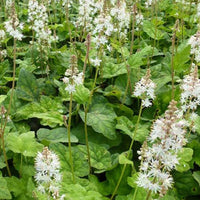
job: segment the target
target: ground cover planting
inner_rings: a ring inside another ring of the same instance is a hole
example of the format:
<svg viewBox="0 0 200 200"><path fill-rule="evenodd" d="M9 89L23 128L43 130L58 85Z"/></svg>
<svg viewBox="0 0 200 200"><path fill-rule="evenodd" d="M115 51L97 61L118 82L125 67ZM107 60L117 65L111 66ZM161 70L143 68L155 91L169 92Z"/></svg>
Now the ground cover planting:
<svg viewBox="0 0 200 200"><path fill-rule="evenodd" d="M198 200L200 196L200 82L199 76L200 56L200 1L195 0L17 0L0 0L0 146L0 199L33 200L177 200Z"/></svg>

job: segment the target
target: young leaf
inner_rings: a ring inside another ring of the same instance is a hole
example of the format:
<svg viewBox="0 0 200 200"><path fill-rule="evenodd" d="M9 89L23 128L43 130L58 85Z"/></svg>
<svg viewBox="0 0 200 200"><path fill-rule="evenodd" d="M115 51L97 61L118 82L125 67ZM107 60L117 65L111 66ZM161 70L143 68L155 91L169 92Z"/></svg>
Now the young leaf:
<svg viewBox="0 0 200 200"><path fill-rule="evenodd" d="M26 101L38 101L39 99L39 86L36 79L34 75L28 71L22 68L20 71L19 76L19 78L17 84L17 96L22 99Z"/></svg>
<svg viewBox="0 0 200 200"><path fill-rule="evenodd" d="M87 125L92 126L93 129L97 132L101 133L106 137L110 139L114 139L116 138L115 125L116 124L115 121L116 115L113 109L107 104L95 104L88 113L87 116ZM85 115L84 111L80 110L79 113L80 116L83 121L85 121Z"/></svg>
<svg viewBox="0 0 200 200"><path fill-rule="evenodd" d="M98 172L100 170L101 173L110 167L111 167L111 155L109 151L104 147L97 144L91 143L89 145L90 149L91 165L92 167L96 168L95 172ZM78 147L81 151L82 152L87 156L86 146L79 145Z"/></svg>
<svg viewBox="0 0 200 200"><path fill-rule="evenodd" d="M7 182L1 175L0 178L0 199L12 199L12 197L7 186Z"/></svg>
<svg viewBox="0 0 200 200"><path fill-rule="evenodd" d="M76 91L73 96L74 99L77 103L82 104L86 103L88 102L90 97L90 93L89 89L88 89L82 85L78 85L77 87L76 85Z"/></svg>
<svg viewBox="0 0 200 200"><path fill-rule="evenodd" d="M6 138L7 147L12 151L16 153L20 153L24 155L24 156L33 157L37 154L37 152L42 150L43 146L43 145L37 142L36 142L35 138L35 134L34 132L30 132L24 133L20 135L16 133L10 132Z"/></svg>
<svg viewBox="0 0 200 200"><path fill-rule="evenodd" d="M52 143L67 142L68 142L67 131L67 129L65 128L63 128L59 127L61 128L56 128L51 130L43 128L40 128L37 132L37 134L39 141L43 141L44 140L48 141ZM71 142L73 143L77 143L78 141L77 137L71 134Z"/></svg>
<svg viewBox="0 0 200 200"><path fill-rule="evenodd" d="M190 169L190 167L188 163L188 162L192 160L193 150L190 148L184 148L178 153L179 161L179 165L176 166L176 170L180 172L182 172L186 171Z"/></svg>
<svg viewBox="0 0 200 200"><path fill-rule="evenodd" d="M75 175L80 176L78 177L83 177L88 175L89 173L89 167L87 159L84 153L80 151L78 147L72 147L72 152L74 171ZM53 143L55 144L50 144L50 148L55 151L55 152L59 157L61 165L62 170L66 171L71 172L71 166L69 160L69 151L67 147L62 144L58 143Z"/></svg>

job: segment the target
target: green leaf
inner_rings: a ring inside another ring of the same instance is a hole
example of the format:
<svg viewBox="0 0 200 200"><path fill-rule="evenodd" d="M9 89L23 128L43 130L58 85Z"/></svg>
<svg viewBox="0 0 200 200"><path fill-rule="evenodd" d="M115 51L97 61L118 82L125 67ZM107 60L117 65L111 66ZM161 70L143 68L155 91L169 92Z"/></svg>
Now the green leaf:
<svg viewBox="0 0 200 200"><path fill-rule="evenodd" d="M1 175L0 178L0 199L12 199L12 197L7 186L7 182Z"/></svg>
<svg viewBox="0 0 200 200"><path fill-rule="evenodd" d="M200 186L200 171L195 171L193 174L194 179L199 183Z"/></svg>
<svg viewBox="0 0 200 200"><path fill-rule="evenodd" d="M200 165L200 155L199 157L200 153L200 142L196 140L191 141L193 142L188 143L188 145L187 146L193 149L193 154L192 161L190 162L195 162L199 167Z"/></svg>
<svg viewBox="0 0 200 200"><path fill-rule="evenodd" d="M111 155L109 151L104 147L97 144L91 143L89 143L89 147L91 160L91 166L97 169L97 170L94 171L97 172L99 171L102 172L106 170L111 167ZM79 145L78 147L85 155L87 158L87 151L86 146L83 146Z"/></svg>
<svg viewBox="0 0 200 200"><path fill-rule="evenodd" d="M164 34L160 29L159 31L159 27L158 27L153 23L150 21L144 20L143 23L143 28L144 32L145 32L152 38L156 40L161 40L163 38Z"/></svg>
<svg viewBox="0 0 200 200"><path fill-rule="evenodd" d="M131 68L136 69L143 65L143 59L152 52L152 47L150 46L146 46L146 47L141 50L142 51L137 52L129 57L127 62L128 63L124 62L117 64L112 60L113 61L106 60L104 66L103 73L103 77L106 78L111 78L124 74L128 73L127 72L127 64L129 64Z"/></svg>
<svg viewBox="0 0 200 200"><path fill-rule="evenodd" d="M58 125L59 124L60 126L64 124L63 121L63 116L61 113L65 112L62 104L58 98L52 99L51 98L46 96L42 96L41 99L40 103L34 102L27 104L19 109L16 114L15 117L16 120L22 120L32 118L37 118L41 119L41 124L43 125L47 125L51 127L54 127Z"/></svg>
<svg viewBox="0 0 200 200"><path fill-rule="evenodd" d="M72 147L72 152L74 171L75 175L80 176L78 177L83 177L88 175L89 173L89 167L87 159L84 153L77 147ZM51 145L50 143L50 148L55 151L55 153L59 156L61 164L61 167L63 171L66 171L71 172L70 158L69 153L69 149L65 146L59 143L52 143Z"/></svg>
<svg viewBox="0 0 200 200"><path fill-rule="evenodd" d="M127 178L128 185L132 187L132 188L136 188L137 186L136 181L138 177L138 173L134 173L132 176Z"/></svg>
<svg viewBox="0 0 200 200"><path fill-rule="evenodd" d="M141 188L138 188L137 191L135 198L137 200L144 200L144 197L148 196L147 195L147 191L146 193L145 189ZM122 196L123 195L118 195L116 198L116 200L133 200L135 189L133 192L128 195L124 195Z"/></svg>
<svg viewBox="0 0 200 200"><path fill-rule="evenodd" d="M104 94L104 96L110 97L114 97L113 96L120 100L120 99L122 95L121 89L120 91L119 88L115 87L117 86L110 85L105 89Z"/></svg>
<svg viewBox="0 0 200 200"><path fill-rule="evenodd" d="M0 62L0 84L2 85L7 83L7 82L4 78L6 74L9 70L9 61L7 60L3 61L5 62Z"/></svg>
<svg viewBox="0 0 200 200"><path fill-rule="evenodd" d="M110 171L107 171L106 173L107 181L103 182L105 184L107 192L110 193L108 192L112 193L113 192L120 177L122 168L123 168L123 165L118 165L117 167ZM127 183L127 177L130 176L131 168L131 166L129 165L127 165L124 175L121 181L120 185L118 189L117 194L121 194L122 195L127 194L129 193L131 188L129 186Z"/></svg>
<svg viewBox="0 0 200 200"><path fill-rule="evenodd" d="M51 130L43 128L41 128L37 131L37 135L40 142L41 141L45 140L51 142L51 143L68 142L67 129L65 128L56 128ZM71 134L70 137L71 135L71 142L73 143L77 143L78 141L77 137Z"/></svg>
<svg viewBox="0 0 200 200"><path fill-rule="evenodd" d="M16 90L14 90L12 99L11 106L12 110L11 108L11 113L9 114L13 115L15 114L17 110L21 108L21 107L25 105L25 103L17 97L17 93ZM6 109L8 109L10 100L10 96L11 96L12 91L11 88L7 94L7 98L3 101L3 105L4 105Z"/></svg>
<svg viewBox="0 0 200 200"><path fill-rule="evenodd" d="M32 177L26 178L22 179L24 178L18 179L17 177L13 176L8 178L6 178L6 180L8 184L9 191L11 191L14 195L17 198L13 198L19 200L24 200L28 199L30 200L34 200L32 191L35 189L34 184L32 180Z"/></svg>
<svg viewBox="0 0 200 200"><path fill-rule="evenodd" d="M200 136L200 117L198 114L195 118L194 122L195 130Z"/></svg>
<svg viewBox="0 0 200 200"><path fill-rule="evenodd" d="M110 78L118 76L122 74L123 74L127 73L126 64L127 63L124 63L116 64L112 62L108 62L108 64L106 61L103 71L103 78Z"/></svg>
<svg viewBox="0 0 200 200"><path fill-rule="evenodd" d="M34 75L28 71L22 68L20 71L19 76L19 78L17 84L17 96L22 99L28 101L38 101L39 99L39 86L36 79Z"/></svg>
<svg viewBox="0 0 200 200"><path fill-rule="evenodd" d="M24 133L20 135L19 135L16 133L10 132L6 138L7 147L12 151L16 153L20 153L24 155L24 156L33 157L37 154L37 152L42 150L43 146L43 145L37 142L36 142L35 138L35 134L34 132L30 132Z"/></svg>
<svg viewBox="0 0 200 200"><path fill-rule="evenodd" d="M77 183L78 184L63 184L63 186L61 190L62 193L66 193L65 194L66 199L81 200L109 200L108 198L104 197L99 193L96 191L87 190L86 188L81 186L81 185Z"/></svg>
<svg viewBox="0 0 200 200"><path fill-rule="evenodd" d="M111 140L106 137L102 134L100 134L96 132L91 128L93 127L88 127L87 129L89 142L93 143L97 143L98 140L98 144L103 146L107 148L107 149L114 146L118 146L121 142L121 136L119 135L116 136L118 137L114 140ZM75 135L78 139L80 144L84 144L86 143L85 138L84 125L83 121L81 124L80 122L77 126L73 127L72 127L71 131L72 135Z"/></svg>
<svg viewBox="0 0 200 200"><path fill-rule="evenodd" d="M182 173L176 172L174 175L175 187L180 195L187 197L187 196L198 195L200 194L200 189L199 185L195 180L193 177L191 172L189 170L188 172L184 172Z"/></svg>
<svg viewBox="0 0 200 200"><path fill-rule="evenodd" d="M33 72L36 68L36 67L33 63L33 62L32 58L28 58L26 59L21 60L19 59L16 60L16 64L19 65L19 66L16 71L17 75L19 72L21 68L22 70L22 68L26 70L26 71Z"/></svg>
<svg viewBox="0 0 200 200"><path fill-rule="evenodd" d="M0 160L0 169L4 168L5 166L6 168L6 163L5 165L3 155L1 155Z"/></svg>
<svg viewBox="0 0 200 200"><path fill-rule="evenodd" d="M78 85L77 87L76 85L76 91L73 95L74 100L78 103L81 104L87 103L89 102L90 94L90 90L86 88L82 85Z"/></svg>
<svg viewBox="0 0 200 200"><path fill-rule="evenodd" d="M0 104L2 104L2 103L7 97L7 95L0 95Z"/></svg>
<svg viewBox="0 0 200 200"><path fill-rule="evenodd" d="M133 161L129 160L126 155L127 154L123 153L119 155L119 163L122 164L131 164L129 165L133 166Z"/></svg>
<svg viewBox="0 0 200 200"><path fill-rule="evenodd" d="M87 125L92 126L92 127L96 132L101 133L106 137L110 139L114 139L116 138L115 125L116 125L115 121L116 115L113 109L107 104L97 104L93 105L87 115ZM84 111L80 110L79 113L80 116L83 121L85 121L85 115Z"/></svg>
<svg viewBox="0 0 200 200"><path fill-rule="evenodd" d="M180 199L177 194L178 193L174 191L176 190L169 190L165 196L160 199L163 200L180 200Z"/></svg>
<svg viewBox="0 0 200 200"><path fill-rule="evenodd" d="M187 42L183 43L178 47L178 50L174 57L174 67L175 71L180 72L178 73L183 72L183 70L188 68L188 66L183 64L187 63L190 59L190 44L189 46Z"/></svg>
<svg viewBox="0 0 200 200"><path fill-rule="evenodd" d="M178 154L179 159L179 163L176 167L176 169L177 171L182 172L186 171L190 169L190 167L188 163L188 162L192 160L193 150L190 148L182 148Z"/></svg>
<svg viewBox="0 0 200 200"><path fill-rule="evenodd" d="M135 127L135 126L128 118L124 116L121 116L117 118L117 123L116 128L122 130L125 134L129 135L132 139L134 133ZM147 135L148 137L149 132L148 127L149 129L149 124L147 123L145 124L139 124L138 128L136 132L135 138L133 138L137 141L141 142L141 143L146 140Z"/></svg>
<svg viewBox="0 0 200 200"><path fill-rule="evenodd" d="M128 118L124 116L119 116L121 117L117 117L117 122L116 129L119 129L123 131L123 132L131 137L132 137L134 129L133 121L132 123Z"/></svg>
<svg viewBox="0 0 200 200"><path fill-rule="evenodd" d="M45 126L55 127L55 126L59 124L60 126L63 125L63 118L61 114L55 111L56 112L52 111L50 111L46 113L45 112L43 113L38 113L30 114L28 118L37 118L41 119L41 124Z"/></svg>
<svg viewBox="0 0 200 200"><path fill-rule="evenodd" d="M135 68L133 69L140 67L143 63L143 59L152 52L152 48L151 46L147 46L145 47L140 51L137 52L129 57L128 62L128 64L132 67L130 68Z"/></svg>

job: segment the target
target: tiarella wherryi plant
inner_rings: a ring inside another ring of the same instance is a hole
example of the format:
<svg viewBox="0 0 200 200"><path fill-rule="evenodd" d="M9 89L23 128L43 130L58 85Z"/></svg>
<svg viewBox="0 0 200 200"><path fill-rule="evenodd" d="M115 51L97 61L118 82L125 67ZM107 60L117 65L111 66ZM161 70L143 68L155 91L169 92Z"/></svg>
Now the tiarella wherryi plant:
<svg viewBox="0 0 200 200"><path fill-rule="evenodd" d="M198 200L200 193L200 161L199 157L200 147L200 109L200 82L198 69L200 61L199 5L200 1L190 0L134 0L23 0L14 1L8 0L1 0L0 5L0 165L0 199L39 200L55 199L66 200L180 200Z"/></svg>
<svg viewBox="0 0 200 200"><path fill-rule="evenodd" d="M136 182L139 187L143 187L149 191L146 199L150 199L150 192L157 193L161 196L164 196L168 190L168 189L172 187L173 179L171 175L170 176L170 171L174 169L177 164L179 163L178 158L178 153L182 148L186 144L187 140L185 137L186 132L185 127L185 121L184 121L178 117L177 112L176 101L172 100L163 118L160 118L155 121L152 127L151 133L147 139L149 146L146 141L139 152L137 153L141 156L139 158L141 161L140 171Z"/></svg>
<svg viewBox="0 0 200 200"><path fill-rule="evenodd" d="M38 185L37 187L37 191L43 194L47 194L48 198L53 197L53 199L57 199L62 200L64 199L65 195L60 196L59 193L59 184L61 181L62 177L60 173L60 164L58 156L54 153L50 151L47 147L44 147L44 148L41 154L39 151L35 159L35 168L36 170L35 179Z"/></svg>
<svg viewBox="0 0 200 200"><path fill-rule="evenodd" d="M140 97L142 100L142 106L144 107L148 107L152 105L151 99L152 100L154 100L155 96L155 86L156 86L154 82L150 79L151 74L150 73L150 69L148 69L146 74L140 81L136 83L135 89L133 94L137 97Z"/></svg>
<svg viewBox="0 0 200 200"><path fill-rule="evenodd" d="M2 44L1 43L3 43L3 41L6 37L5 38L6 34L4 30L0 30L0 55L0 60L2 60L7 56L7 52L6 49L2 49Z"/></svg>
<svg viewBox="0 0 200 200"><path fill-rule="evenodd" d="M134 93L135 96L141 98L142 100L140 107L139 113L137 121L135 125L135 128L132 136L132 140L129 147L129 151L127 157L129 160L130 155L136 135L137 135L138 127L141 117L142 113L142 109L146 107L149 107L153 104L149 101L152 100L155 98L155 84L150 78L151 74L150 73L150 69L148 69L145 76L138 82L136 83ZM117 191L123 177L125 172L126 167L126 163L123 168L120 176L116 186L112 194L111 199L112 200L114 197Z"/></svg>

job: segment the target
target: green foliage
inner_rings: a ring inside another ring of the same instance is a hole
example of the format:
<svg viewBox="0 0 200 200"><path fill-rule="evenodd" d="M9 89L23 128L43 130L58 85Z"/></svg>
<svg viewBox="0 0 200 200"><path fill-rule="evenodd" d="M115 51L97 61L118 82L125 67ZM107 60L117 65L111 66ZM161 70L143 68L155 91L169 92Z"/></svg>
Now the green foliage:
<svg viewBox="0 0 200 200"><path fill-rule="evenodd" d="M200 171L195 171L193 174L194 179L199 183L200 186Z"/></svg>
<svg viewBox="0 0 200 200"><path fill-rule="evenodd" d="M32 102L27 104L19 109L16 114L15 116L16 120L19 120L33 118L37 118L41 119L41 124L43 125L47 125L51 127L55 127L57 124L62 125L63 125L63 117L61 113L62 113L64 108L63 107L59 99L56 99L54 100L49 97L45 96L42 96L40 102L41 103L36 102Z"/></svg>
<svg viewBox="0 0 200 200"><path fill-rule="evenodd" d="M23 68L20 70L19 77L17 84L17 94L18 98L20 98L27 101L38 101L39 99L39 86L35 77L33 74L27 71Z"/></svg>
<svg viewBox="0 0 200 200"><path fill-rule="evenodd" d="M178 155L179 159L179 165L176 166L176 170L180 172L182 172L186 171L190 169L190 165L187 163L192 160L193 150L190 148L184 148L182 149L181 149Z"/></svg>
<svg viewBox="0 0 200 200"><path fill-rule="evenodd" d="M38 44L38 35L27 21L28 15L28 1L19 1L15 3L16 13L20 22L24 23L22 40L16 42L16 50L14 46L14 40L5 26L5 22L10 18L11 9L5 7L7 1L3 0L0 4L0 30L6 30L6 38L0 38L0 134L0 199L29 200L45 200L54 198L37 191L38 182L34 180L35 172L35 156L46 146L58 155L61 167L62 181L59 186L59 195L65 195L65 200L109 200L118 183L119 185L113 200L134 200L145 200L148 193L145 189L137 187L136 181L141 162L138 158L138 151L146 139L149 145L153 145L147 139L153 123L158 118L163 116L172 98L172 65L174 68L175 98L178 108L180 108L181 83L183 78L190 70L192 61L199 67L200 63L194 62L191 53L191 45L188 44L189 38L197 32L199 25L197 14L198 1L190 1L191 4L183 4L184 1L161 0L146 8L145 1L136 1L136 19L134 19L133 10L135 1L125 0L131 20L127 27L121 30L116 17L110 17L116 31L105 36L106 28L94 35L93 28L89 31L88 26L97 26L95 19L99 18L99 12L95 13L95 16L89 15L93 20L89 25L83 20L84 27L78 24L79 1L68 1L69 6L53 2L46 5L49 20L45 24L46 31L51 30L51 35L58 36L57 40L48 45L48 41ZM174 181L172 186L162 198L152 193L148 200L199 200L200 192L200 112L198 107L197 114L192 126L187 128L186 133L187 143L183 149L178 152L179 164L171 171ZM156 83L155 98L152 107L142 109L141 119L136 126L141 100L133 95L135 85L145 74L147 69L151 69L151 79ZM70 93L66 91L66 85L63 81L66 70L76 66L81 73L85 65L84 84L77 85L72 96L72 105L71 120L69 120L69 110ZM104 16L101 20L107 19L107 14L113 13L110 9L112 5L110 0L104 2ZM109 41L104 45L100 45L97 49L97 41L102 35ZM70 146L72 150L72 157L75 176L73 181L72 170L70 160ZM91 61L97 58L101 60L99 68ZM13 67L16 63L15 84L13 80ZM121 182L118 182L125 165L126 167ZM7 50L7 57L2 56L2 50ZM73 63L72 54L76 57L78 63ZM142 14L144 20L140 21L137 17ZM120 6L122 1L116 2L115 6ZM70 142L67 128L70 126ZM134 139L132 149L130 146L132 138ZM11 173L10 178L7 169L8 165ZM90 163L88 153L88 148L90 153ZM171 46L173 41L176 46ZM90 42L86 41L89 36ZM119 13L119 17L124 13ZM8 122L6 117L8 113ZM104 25L108 25L107 21Z"/></svg>
<svg viewBox="0 0 200 200"><path fill-rule="evenodd" d="M89 167L86 156L85 155L79 148L78 146L72 148L73 162L74 169L75 175L82 177L87 176L89 173ZM69 160L69 149L65 146L59 143L55 143L50 145L51 149L59 156L61 164L62 170L65 171L71 172L71 166Z"/></svg>
<svg viewBox="0 0 200 200"><path fill-rule="evenodd" d="M117 118L118 124L117 122L116 128L121 130L126 134L130 136L132 138L134 133L135 127L133 123L133 122L130 121L127 117L123 116ZM135 139L136 141L143 142L146 138L148 136L149 130L148 131L149 125L147 124L140 124L139 127L136 132L134 140Z"/></svg>
<svg viewBox="0 0 200 200"><path fill-rule="evenodd" d="M109 151L104 147L94 143L90 143L89 147L90 149L91 162L91 166L95 168L95 171L96 173L105 171L111 167L111 155ZM87 156L86 146L81 146L83 145L79 146L78 147L82 153L83 152L85 155L86 158Z"/></svg>
<svg viewBox="0 0 200 200"><path fill-rule="evenodd" d="M146 33L152 38L156 40L160 40L163 39L164 35L164 33L160 30L159 29L157 25L157 24L154 23L150 21L144 20L143 24L144 22L143 28L145 33Z"/></svg>
<svg viewBox="0 0 200 200"><path fill-rule="evenodd" d="M37 131L37 136L39 141L47 141L51 143L68 142L67 131L67 129L65 128L56 128L51 130L42 128ZM71 142L73 143L77 143L78 141L77 137L73 135L71 135Z"/></svg>
<svg viewBox="0 0 200 200"><path fill-rule="evenodd" d="M74 95L73 96L74 99L77 103L82 104L87 103L89 102L90 94L90 90L86 88L82 85L80 85L76 87L76 91Z"/></svg>
<svg viewBox="0 0 200 200"><path fill-rule="evenodd" d="M182 197L186 197L194 195L199 195L200 193L200 189L198 184L193 177L191 172L189 170L188 172L180 173L176 172L174 176L175 182L175 186L178 192Z"/></svg>
<svg viewBox="0 0 200 200"><path fill-rule="evenodd" d="M32 193L35 188L34 184L31 177L27 179L18 179L17 177L13 176L14 177L6 178L6 180L8 185L9 191L11 191L14 195L15 199L20 200L24 200L28 199L32 200L34 199L32 195Z"/></svg>
<svg viewBox="0 0 200 200"><path fill-rule="evenodd" d="M7 145L8 149L14 152L15 153L20 153L24 156L31 157L35 157L37 152L42 150L43 146L43 145L37 142L36 143L35 137L35 133L33 132L29 132L20 134L12 132L11 133L10 132L6 138Z"/></svg>
<svg viewBox="0 0 200 200"><path fill-rule="evenodd" d="M93 105L87 115L87 125L92 126L93 129L97 132L102 134L106 137L110 139L115 139L116 137L115 125L116 123L115 121L116 115L112 107L111 107L107 104L96 104L94 105ZM79 113L82 120L85 121L85 112L80 110Z"/></svg>
<svg viewBox="0 0 200 200"><path fill-rule="evenodd" d="M7 186L7 182L6 179L1 176L0 177L0 199L12 199L12 197L9 190Z"/></svg>

